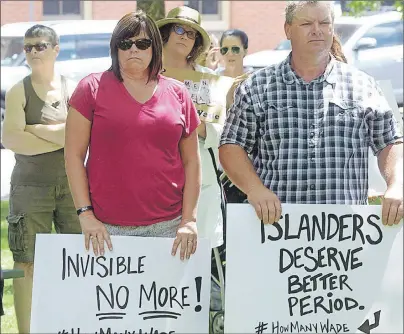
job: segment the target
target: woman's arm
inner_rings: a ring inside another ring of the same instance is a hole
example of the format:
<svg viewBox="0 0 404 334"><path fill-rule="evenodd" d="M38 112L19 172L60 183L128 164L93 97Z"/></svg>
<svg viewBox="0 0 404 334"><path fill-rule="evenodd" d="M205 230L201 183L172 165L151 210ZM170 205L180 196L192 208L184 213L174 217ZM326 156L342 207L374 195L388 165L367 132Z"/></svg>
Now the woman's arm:
<svg viewBox="0 0 404 334"><path fill-rule="evenodd" d="M91 205L87 175L85 167L85 159L89 143L91 128L91 122L81 115L78 111L73 108L70 108L66 123L66 134L65 157L66 171L69 181L71 191L75 206L78 208Z"/></svg>
<svg viewBox="0 0 404 334"><path fill-rule="evenodd" d="M38 137L61 146L64 147L65 145L65 123L59 124L47 124L49 125L44 124L26 125L25 130L28 132L33 134Z"/></svg>
<svg viewBox="0 0 404 334"><path fill-rule="evenodd" d="M206 123L203 121L200 122L202 123L198 126L197 131L197 133L199 137L206 138L207 135L206 130Z"/></svg>
<svg viewBox="0 0 404 334"><path fill-rule="evenodd" d="M182 222L191 221L196 222L197 208L197 203L199 198L201 183L201 166L197 136L195 130L191 135L182 139L179 145L182 159L185 171L185 183L183 197Z"/></svg>
<svg viewBox="0 0 404 334"><path fill-rule="evenodd" d="M18 154L28 155L28 156L52 152L61 149L63 146L38 137L35 135L26 131L26 123L24 107L26 102L25 97L23 82L21 81L9 90L6 95L5 102L6 106L2 137L2 144L7 148Z"/></svg>
<svg viewBox="0 0 404 334"><path fill-rule="evenodd" d="M91 131L91 122L73 108L70 107L66 124L66 133L65 158L66 170L72 195L76 209L91 205L87 175L84 163L89 143ZM92 211L86 211L80 215L80 222L85 238L85 246L88 251L89 245L91 239L95 255L98 256L98 250L102 256L104 253L104 239L111 251L112 247L109 235L104 226L95 216Z"/></svg>
<svg viewBox="0 0 404 334"><path fill-rule="evenodd" d="M197 245L197 226L196 222L197 210L197 203L199 198L201 183L201 167L198 142L197 131L193 131L189 136L181 139L179 146L182 159L185 171L185 183L183 195L182 218L177 232L177 236L173 244L172 253L174 256L180 244L181 245L180 257L182 261L185 257L189 259L190 255L195 253Z"/></svg>

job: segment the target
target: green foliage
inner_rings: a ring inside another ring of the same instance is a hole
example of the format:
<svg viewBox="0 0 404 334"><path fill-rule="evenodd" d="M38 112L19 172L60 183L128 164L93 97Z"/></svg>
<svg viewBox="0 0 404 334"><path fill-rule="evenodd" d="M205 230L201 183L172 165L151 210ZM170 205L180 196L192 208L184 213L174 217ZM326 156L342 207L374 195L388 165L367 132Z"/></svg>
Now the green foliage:
<svg viewBox="0 0 404 334"><path fill-rule="evenodd" d="M348 15L359 16L364 12L369 11L376 11L380 8L383 1L350 1L347 5L350 11ZM403 1L401 0L396 0L394 4L395 9L400 12L403 13Z"/></svg>
<svg viewBox="0 0 404 334"><path fill-rule="evenodd" d="M137 9L141 9L142 10L152 17L155 21L159 20L165 17L165 9L164 0L137 0Z"/></svg>
<svg viewBox="0 0 404 334"><path fill-rule="evenodd" d="M18 331L15 314L14 308L13 293L13 287L11 279L6 279L4 283L3 306L5 311L5 315L1 317L0 333L18 333ZM6 221L6 217L8 214L8 201L1 201L1 228L0 232L1 238L1 267L4 269L13 269L13 260L11 252L8 245L8 226Z"/></svg>

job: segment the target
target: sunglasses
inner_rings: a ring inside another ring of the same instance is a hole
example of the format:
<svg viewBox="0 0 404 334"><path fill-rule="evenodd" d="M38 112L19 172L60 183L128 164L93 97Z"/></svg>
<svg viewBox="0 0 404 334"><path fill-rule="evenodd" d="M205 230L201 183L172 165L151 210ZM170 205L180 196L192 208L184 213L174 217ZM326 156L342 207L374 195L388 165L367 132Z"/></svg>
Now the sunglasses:
<svg viewBox="0 0 404 334"><path fill-rule="evenodd" d="M144 39L139 39L135 40L125 39L118 42L118 48L124 51L129 50L134 44L138 50L145 50L149 48L152 44L152 40L151 39L143 38Z"/></svg>
<svg viewBox="0 0 404 334"><path fill-rule="evenodd" d="M45 43L37 43L33 45L31 44L25 44L23 48L26 53L30 53L34 47L37 50L35 51L41 52L47 49L49 44L50 45L52 44L48 42Z"/></svg>
<svg viewBox="0 0 404 334"><path fill-rule="evenodd" d="M232 46L231 48L231 52L236 55L238 55L240 52L240 47L236 46ZM221 49L220 47L220 52L222 55L226 55L228 52L230 48L228 47L222 47Z"/></svg>
<svg viewBox="0 0 404 334"><path fill-rule="evenodd" d="M178 35L182 35L186 34L189 39L194 40L195 40L197 36L197 32L193 31L186 31L183 27L178 25L174 25L173 28L174 32Z"/></svg>

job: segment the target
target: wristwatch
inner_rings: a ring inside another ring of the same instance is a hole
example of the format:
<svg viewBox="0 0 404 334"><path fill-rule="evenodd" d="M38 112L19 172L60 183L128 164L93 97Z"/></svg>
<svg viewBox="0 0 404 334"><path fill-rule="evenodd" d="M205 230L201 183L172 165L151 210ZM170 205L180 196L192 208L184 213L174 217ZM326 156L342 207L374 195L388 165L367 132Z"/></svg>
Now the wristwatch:
<svg viewBox="0 0 404 334"><path fill-rule="evenodd" d="M81 208L80 208L76 211L78 216L84 212L91 210L92 211L94 210L93 206L85 206Z"/></svg>

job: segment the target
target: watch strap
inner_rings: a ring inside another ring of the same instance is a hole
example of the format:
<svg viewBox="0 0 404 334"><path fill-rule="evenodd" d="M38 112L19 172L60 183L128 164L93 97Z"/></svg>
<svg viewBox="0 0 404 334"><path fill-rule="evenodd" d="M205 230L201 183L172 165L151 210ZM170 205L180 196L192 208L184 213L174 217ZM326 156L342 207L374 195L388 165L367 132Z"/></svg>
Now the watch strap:
<svg viewBox="0 0 404 334"><path fill-rule="evenodd" d="M77 215L79 215L83 213L84 212L92 210L91 211L95 210L94 209L93 206L85 206L80 208L76 211L77 213Z"/></svg>

